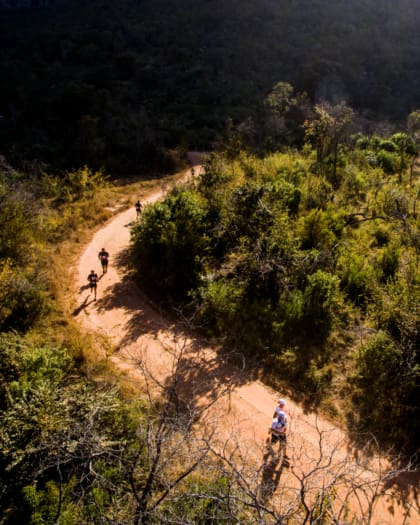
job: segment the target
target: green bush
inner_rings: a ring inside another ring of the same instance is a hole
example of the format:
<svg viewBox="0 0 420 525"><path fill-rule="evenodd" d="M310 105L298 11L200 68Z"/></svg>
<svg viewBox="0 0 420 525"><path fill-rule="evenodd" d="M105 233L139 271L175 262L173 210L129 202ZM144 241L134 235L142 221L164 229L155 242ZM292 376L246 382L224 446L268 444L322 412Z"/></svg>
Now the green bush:
<svg viewBox="0 0 420 525"><path fill-rule="evenodd" d="M330 202L333 195L333 187L325 178L317 176L311 175L306 181L302 199L304 207L308 210L315 209L325 209Z"/></svg>
<svg viewBox="0 0 420 525"><path fill-rule="evenodd" d="M284 204L287 210L293 215L297 214L302 197L302 190L294 185L282 179L280 179L268 185L268 190L272 192L274 197L276 197L281 200Z"/></svg>
<svg viewBox="0 0 420 525"><path fill-rule="evenodd" d="M185 299L189 291L198 285L200 276L203 272L203 260L208 248L208 239L206 233L206 211L200 198L191 191L179 189L173 189L171 194L162 202L146 208L141 223L133 229L132 238L134 246L134 255L135 263L138 269L138 277L149 292L166 299L172 298Z"/></svg>
<svg viewBox="0 0 420 525"><path fill-rule="evenodd" d="M283 341L297 340L302 343L305 339L322 343L329 335L334 325L334 321L340 310L340 304L338 290L338 277L321 270L317 270L314 274L308 276L302 290L296 288L282 297L276 317L273 323L273 331L281 337Z"/></svg>
<svg viewBox="0 0 420 525"><path fill-rule="evenodd" d="M121 426L120 403L113 388L99 389L89 384L77 374L72 359L64 349L32 346L23 338L4 334L0 338L0 356L5 366L0 370L0 382L3 400L2 423L0 430L0 462L3 473L0 483L0 507L3 516L8 515L9 523L45 523L51 513L57 512L58 504L62 503L63 519L67 512L72 514L73 504L76 500L74 491L85 490L92 495L89 477L91 467L103 475L107 474L101 458L112 457L115 445L123 434L129 442L133 437L127 424ZM76 479L77 487L71 487Z"/></svg>
<svg viewBox="0 0 420 525"><path fill-rule="evenodd" d="M400 274L389 281L379 289L376 289L375 300L370 306L371 315L377 328L386 331L396 342L397 340L407 356L407 362L418 359L418 355L415 350L420 344L420 320L418 313L420 310L420 286L418 273L415 273L412 279L405 278Z"/></svg>
<svg viewBox="0 0 420 525"><path fill-rule="evenodd" d="M235 188L231 195L231 211L229 228L236 240L242 239L246 242L253 244L259 236L263 228L270 228L275 220L272 212L266 203L266 195L267 191L265 187L258 183L247 181L245 184Z"/></svg>
<svg viewBox="0 0 420 525"><path fill-rule="evenodd" d="M100 188L106 188L109 184L109 178L102 169L95 171L85 165L81 168L65 172L63 177L53 177L50 179L51 185L56 197L67 202L79 201L83 198L87 199L92 198L95 192Z"/></svg>
<svg viewBox="0 0 420 525"><path fill-rule="evenodd" d="M237 498L231 498L233 489L231 477L219 477L216 481L192 480L187 482L186 492L183 497L177 498L169 505L165 506L163 513L165 522L172 522L175 515L180 523L193 523L199 525L214 525L221 523L228 525L234 525L238 521L232 517L237 513L241 516L240 508L240 504L233 501ZM205 494L208 496L197 498L193 496L197 494Z"/></svg>
<svg viewBox="0 0 420 525"><path fill-rule="evenodd" d="M388 244L391 238L390 233L385 229L381 227L377 227L373 232L373 236L375 240L375 245L379 247L382 247Z"/></svg>
<svg viewBox="0 0 420 525"><path fill-rule="evenodd" d="M301 325L302 320L304 317L304 301L303 292L298 289L293 289L289 295L288 293L287 299L284 305L283 311L283 315L282 324L288 334L292 334L298 331Z"/></svg>
<svg viewBox="0 0 420 525"><path fill-rule="evenodd" d="M380 150L383 150L391 153L395 153L397 150L397 148L395 144L392 140L386 139L381 139L378 145Z"/></svg>
<svg viewBox="0 0 420 525"><path fill-rule="evenodd" d="M219 336L223 335L232 328L237 321L237 310L240 304L240 300L242 293L241 289L236 282L229 282L222 278L215 280L209 275L198 289L195 299L199 305L199 322L205 326L213 335Z"/></svg>
<svg viewBox="0 0 420 525"><path fill-rule="evenodd" d="M361 171L357 171L356 166L350 165L344 170L343 177L342 186L341 186L343 193L343 200L347 203L354 201L355 203L359 200L363 201L366 197L367 188L366 179L366 175Z"/></svg>
<svg viewBox="0 0 420 525"><path fill-rule="evenodd" d="M385 173L390 174L398 173L397 172L399 168L399 159L397 155L388 151L384 150L380 150L376 155L377 162L379 166L383 169Z"/></svg>
<svg viewBox="0 0 420 525"><path fill-rule="evenodd" d="M391 219L404 220L409 216L409 200L403 189L393 186L395 187L386 187L379 197L378 201L382 208L382 212Z"/></svg>
<svg viewBox="0 0 420 525"><path fill-rule="evenodd" d="M399 268L400 258L400 251L398 247L394 245L388 245L383 249L378 261L379 264L380 278L382 281L386 281L389 279L394 277L397 273Z"/></svg>
<svg viewBox="0 0 420 525"><path fill-rule="evenodd" d="M34 234L31 214L32 206L29 202L25 202L23 196L20 195L10 187L0 185L0 258L9 258L21 262L29 262L32 249L32 245L34 238Z"/></svg>
<svg viewBox="0 0 420 525"><path fill-rule="evenodd" d="M45 294L37 280L30 270L24 270L15 266L10 260L0 260L0 331L15 330L21 332L25 331L32 326L41 315L46 305Z"/></svg>
<svg viewBox="0 0 420 525"><path fill-rule="evenodd" d="M340 274L341 274L340 283L341 288L347 295L354 304L364 307L370 299L374 285L373 274L373 270L368 264L364 255L359 255L355 253L349 253L346 259L342 256Z"/></svg>
<svg viewBox="0 0 420 525"><path fill-rule="evenodd" d="M303 304L304 314L302 322L306 333L312 338L319 340L325 338L329 333L332 328L334 317L337 313L338 299L338 277L319 270L309 277L303 293Z"/></svg>
<svg viewBox="0 0 420 525"><path fill-rule="evenodd" d="M314 209L309 212L307 216L302 219L301 224L300 236L301 240L301 247L306 250L314 248L321 249L330 248L336 240L336 237L331 228L331 223L329 214L319 209Z"/></svg>
<svg viewBox="0 0 420 525"><path fill-rule="evenodd" d="M359 407L360 421L360 427L375 433L385 443L398 443L400 451L406 446L413 450L419 443L419 408L415 401L418 382L420 378L419 369L409 365L402 349L389 337L384 332L380 332L369 339L367 343L362 346L356 359L357 371L353 381L357 389L355 397Z"/></svg>

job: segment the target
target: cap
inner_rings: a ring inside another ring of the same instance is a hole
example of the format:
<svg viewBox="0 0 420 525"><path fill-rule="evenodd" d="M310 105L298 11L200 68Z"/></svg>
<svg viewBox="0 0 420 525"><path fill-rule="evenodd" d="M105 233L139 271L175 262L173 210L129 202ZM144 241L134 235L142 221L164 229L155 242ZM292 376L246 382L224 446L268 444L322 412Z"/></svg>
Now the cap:
<svg viewBox="0 0 420 525"><path fill-rule="evenodd" d="M286 403L285 399L281 398L278 400L278 404L280 405L284 405L285 407Z"/></svg>

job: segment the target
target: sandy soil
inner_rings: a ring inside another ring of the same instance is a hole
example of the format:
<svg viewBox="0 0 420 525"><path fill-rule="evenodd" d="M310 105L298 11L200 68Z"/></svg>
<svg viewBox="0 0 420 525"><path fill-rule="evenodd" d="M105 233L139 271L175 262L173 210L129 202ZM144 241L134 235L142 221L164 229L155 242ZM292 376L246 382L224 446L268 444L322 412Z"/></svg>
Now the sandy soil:
<svg viewBox="0 0 420 525"><path fill-rule="evenodd" d="M269 471L264 471L264 449L269 427L277 400L283 394L271 390L242 368L240 356L231 355L228 359L220 357L215 349L207 347L190 338L181 325L169 322L132 282L126 262L130 238L130 229L137 219L134 207L118 214L94 235L81 256L76 274L77 306L73 313L84 329L108 337L114 353L109 358L125 382L130 382L134 389L144 390L144 367L158 380L164 382L173 371L174 357L182 353L182 372L179 379L190 404L197 406L212 405L207 412L216 428L216 434L221 444L230 440L238 449L244 468L261 476L269 475L272 486L270 498L275 506L281 504L278 486L285 487L291 492L298 493L302 477L307 476L309 485L315 490L338 473L347 474L352 473L353 478L369 487L368 492L383 493L376 501L371 522L362 496L361 503L364 508L359 523L398 524L420 524L419 513L412 508L408 516L404 508L407 504L407 485L392 483L386 488L377 485L378 473L386 464L377 458L367 460L351 447L344 432L316 414L305 412L303 408L289 399L287 409L290 419L288 452L291 457L291 468L283 468L281 464L272 464ZM87 274L94 268L101 277L98 286L98 295L96 303L87 286ZM102 276L97 253L104 247L111 255L108 272ZM163 197L166 189L162 187L146 196L139 196L145 206ZM184 178L200 173L200 153L191 153L189 157L194 169L185 173ZM356 511L358 506L346 487L338 495ZM418 508L417 495L411 492L408 499Z"/></svg>

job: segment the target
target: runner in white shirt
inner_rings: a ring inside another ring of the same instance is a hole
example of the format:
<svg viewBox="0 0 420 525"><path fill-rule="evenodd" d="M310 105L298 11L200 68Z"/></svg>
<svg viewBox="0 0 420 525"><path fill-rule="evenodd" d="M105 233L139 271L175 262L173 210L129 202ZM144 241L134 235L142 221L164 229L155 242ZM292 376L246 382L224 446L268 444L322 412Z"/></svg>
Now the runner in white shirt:
<svg viewBox="0 0 420 525"><path fill-rule="evenodd" d="M286 448L287 442L286 433L288 425L288 419L284 409L286 405L286 401L284 399L280 399L274 413L274 418L271 425L271 443L274 444L279 442L279 450L283 448L283 460L287 460L289 459L286 452Z"/></svg>

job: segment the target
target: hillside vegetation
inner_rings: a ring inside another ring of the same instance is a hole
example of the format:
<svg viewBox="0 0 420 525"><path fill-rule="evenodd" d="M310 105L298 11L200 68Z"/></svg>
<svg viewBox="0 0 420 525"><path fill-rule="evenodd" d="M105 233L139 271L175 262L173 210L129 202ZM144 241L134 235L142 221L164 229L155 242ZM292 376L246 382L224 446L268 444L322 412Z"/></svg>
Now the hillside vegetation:
<svg viewBox="0 0 420 525"><path fill-rule="evenodd" d="M418 448L419 312L419 188L418 172L410 173L409 169L418 154L418 141L401 132L385 137L350 134L352 114L348 107L318 107L314 111L317 117L305 124L307 143L302 151L291 150L257 157L245 151L235 152L233 148L208 156L203 176L189 186L176 188L164 201L146 209L143 220L134 233L134 256L140 282L150 294L170 304L182 305L201 331L224 341L225 345L249 356L252 367L264 368L271 381L280 381L301 394L310 405L324 407L349 418L350 428L372 432L386 443L392 442L411 450ZM418 112L410 117L417 127L419 123ZM237 146L241 137L236 133L231 142Z"/></svg>
<svg viewBox="0 0 420 525"><path fill-rule="evenodd" d="M420 14L417 0L400 0L397 5L386 0L293 0L219 0L198 2L190 0L97 1L57 0L50 8L0 12L0 136L3 152L14 162L36 158L62 168L77 168L86 163L96 170L102 166L112 173L135 173L160 167L167 171L175 167L167 148L188 147L192 149L207 148L226 137L226 119L230 116L235 126L246 120L279 81L291 83L299 92L307 92L312 104L325 100L335 104L343 100L364 116L370 126L379 121L403 123L407 115L420 106L419 85Z"/></svg>
<svg viewBox="0 0 420 525"><path fill-rule="evenodd" d="M207 160L205 174L191 187L175 189L164 202L148 206L134 236L134 251L141 275L148 275L148 292L195 315L197 328L241 351L249 364L272 372L264 377L279 380L329 410L337 403L336 418L344 395L351 395L359 403L361 419L351 419L351 430L370 429L378 436L412 452L418 445L416 391L418 383L418 233L418 175L409 169L418 149L414 137L418 114L411 115L413 136L400 133L388 138L357 136L339 144L339 163L331 162L331 140L325 140L324 158L308 143L303 150L256 156L236 148L245 138L233 133L226 152L213 153ZM85 356L98 343L80 333L62 307L68 264L86 225L93 226L109 216L105 210L128 190L108 187L105 174L85 168L58 175L44 172L19 172L2 161L0 293L2 297L0 347L0 393L2 406L0 432L0 510L3 523L164 523L270 523L273 519L289 525L299 522L325 523L350 510L336 499L335 477L310 501L312 476L299 479L304 493L277 508L271 505L269 487L260 486L261 471L214 450L212 421L206 421L204 437L191 430L206 409L186 413L177 394L177 380L184 363L181 357L161 397L134 399L120 392L101 362L93 372L86 367ZM316 119L307 123L307 138L315 141ZM243 477L247 468L256 474L252 483ZM345 483L360 486L350 470ZM407 147L397 150L403 136ZM313 112L326 119L320 107Z"/></svg>
<svg viewBox="0 0 420 525"><path fill-rule="evenodd" d="M121 390L107 363L91 363L85 357L110 343L82 334L68 310L73 290L67 279L81 243L120 206L132 205L126 175L136 175L135 193L144 179L176 171L185 164L186 148L208 148L204 173L187 187L176 187L164 201L145 207L142 219L133 231L132 255L139 283L152 299L194 321L196 331L241 354L261 377L348 426L356 440L368 438L411 456L419 449L419 177L420 119L419 80L420 18L417 1L327 0L194 1L190 0L56 0L47 8L0 10L0 524L104 524L189 523L193 524L282 523L286 525L359 522L337 496L336 482L360 490L352 471L338 474L314 493L311 475L297 474L298 494L275 507L261 481L262 472L213 446L214 427L205 425L204 436L192 429L209 407L188 412L178 396L180 358L160 397L134 398ZM378 483L369 503L373 506L382 486ZM141 371L151 386L154 378Z"/></svg>

